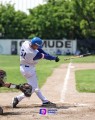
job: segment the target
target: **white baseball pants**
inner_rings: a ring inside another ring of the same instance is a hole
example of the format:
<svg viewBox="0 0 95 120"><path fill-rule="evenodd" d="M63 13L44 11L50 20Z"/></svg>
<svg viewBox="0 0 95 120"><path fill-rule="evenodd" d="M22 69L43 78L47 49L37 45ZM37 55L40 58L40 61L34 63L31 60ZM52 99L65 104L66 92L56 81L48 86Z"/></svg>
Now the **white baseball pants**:
<svg viewBox="0 0 95 120"><path fill-rule="evenodd" d="M25 78L27 79L27 83L31 85L32 87L32 93L34 93L35 92L39 98L40 98L43 103L48 101L46 97L44 96L43 95L40 90L38 86L37 78L36 73L35 67L33 66L24 65L20 65L20 71ZM25 99L25 95L23 93L17 96L17 97L20 102L24 97Z"/></svg>

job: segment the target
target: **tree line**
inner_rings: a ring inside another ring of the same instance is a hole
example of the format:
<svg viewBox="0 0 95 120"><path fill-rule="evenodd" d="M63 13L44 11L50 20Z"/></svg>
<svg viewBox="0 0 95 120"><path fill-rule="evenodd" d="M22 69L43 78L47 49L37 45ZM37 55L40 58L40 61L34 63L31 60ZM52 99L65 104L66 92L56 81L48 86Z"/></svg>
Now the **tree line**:
<svg viewBox="0 0 95 120"><path fill-rule="evenodd" d="M5 5L0 4L0 38L9 39L27 39L31 38L35 36L38 36L44 39L61 39L65 38L70 39L87 39L91 38L94 39L95 37L95 0L46 0L48 4L40 5L32 9L29 9L29 14L27 14L21 11L16 11L14 7L14 5L10 5L9 3Z"/></svg>

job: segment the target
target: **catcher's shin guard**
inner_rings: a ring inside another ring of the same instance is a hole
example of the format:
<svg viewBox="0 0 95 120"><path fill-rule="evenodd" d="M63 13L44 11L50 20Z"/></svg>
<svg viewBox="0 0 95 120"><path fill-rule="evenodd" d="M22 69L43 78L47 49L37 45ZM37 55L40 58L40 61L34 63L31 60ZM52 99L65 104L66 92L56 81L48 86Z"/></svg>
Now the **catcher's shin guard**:
<svg viewBox="0 0 95 120"><path fill-rule="evenodd" d="M13 98L12 105L13 108L17 108L16 107L19 102L17 98Z"/></svg>

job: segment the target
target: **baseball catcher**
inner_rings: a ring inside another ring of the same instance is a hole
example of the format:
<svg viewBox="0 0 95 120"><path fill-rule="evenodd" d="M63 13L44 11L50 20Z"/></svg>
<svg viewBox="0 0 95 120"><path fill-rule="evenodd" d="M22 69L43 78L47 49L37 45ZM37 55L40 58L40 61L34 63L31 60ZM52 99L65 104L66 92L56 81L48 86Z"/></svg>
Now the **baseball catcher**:
<svg viewBox="0 0 95 120"><path fill-rule="evenodd" d="M30 97L32 93L32 86L27 83L17 85L12 83L9 83L5 82L7 76L5 71L4 70L0 70L0 87L2 87L13 88L18 89L22 91L26 97Z"/></svg>

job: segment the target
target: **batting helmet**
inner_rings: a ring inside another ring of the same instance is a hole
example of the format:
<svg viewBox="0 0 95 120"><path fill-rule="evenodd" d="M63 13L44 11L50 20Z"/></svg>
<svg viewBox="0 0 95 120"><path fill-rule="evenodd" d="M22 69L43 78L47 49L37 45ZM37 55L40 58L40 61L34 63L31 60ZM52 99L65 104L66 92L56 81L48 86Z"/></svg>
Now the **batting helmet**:
<svg viewBox="0 0 95 120"><path fill-rule="evenodd" d="M43 42L41 41L43 40L38 37L34 37L31 41L32 46L33 45L36 45L40 47L41 47Z"/></svg>

